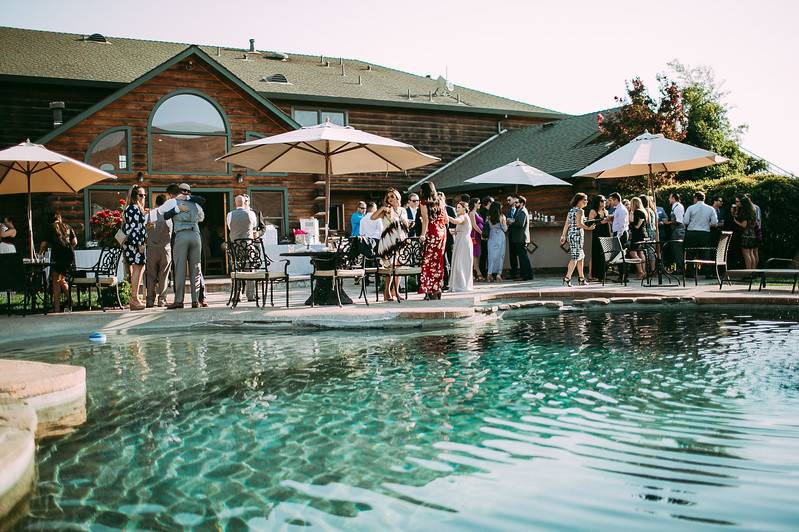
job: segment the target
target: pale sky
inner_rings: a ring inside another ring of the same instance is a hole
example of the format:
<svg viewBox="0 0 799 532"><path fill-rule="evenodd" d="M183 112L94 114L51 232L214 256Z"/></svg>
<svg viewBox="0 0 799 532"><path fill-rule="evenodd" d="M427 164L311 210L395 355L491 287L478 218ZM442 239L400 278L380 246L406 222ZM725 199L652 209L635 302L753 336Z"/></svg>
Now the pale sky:
<svg viewBox="0 0 799 532"><path fill-rule="evenodd" d="M621 1L573 0L556 2L495 0L393 0L222 1L218 0L112 0L0 0L0 25L87 34L96 32L112 36L241 47L248 47L248 38L255 38L257 49L355 58L419 74L445 75L457 84L568 113L579 114L614 106L613 97L624 93L624 81L638 75L654 90L656 73L666 70L666 62L676 59L687 65L710 65L729 94L732 122L749 124L742 146L799 176L799 151L794 147L799 116L799 60L799 0L715 0Z"/></svg>

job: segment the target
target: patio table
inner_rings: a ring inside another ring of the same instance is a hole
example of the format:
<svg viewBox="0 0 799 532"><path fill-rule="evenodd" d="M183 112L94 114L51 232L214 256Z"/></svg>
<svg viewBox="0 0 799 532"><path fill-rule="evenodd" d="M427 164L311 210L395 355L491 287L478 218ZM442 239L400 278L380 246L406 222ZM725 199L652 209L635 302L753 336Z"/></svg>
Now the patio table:
<svg viewBox="0 0 799 532"><path fill-rule="evenodd" d="M320 277L314 281L314 289L309 298L305 301L305 305L338 305L338 299L332 278ZM319 250L308 249L303 250L284 252L279 255L283 257L308 257L317 265L320 270L328 269L333 271L336 251L323 249ZM340 291L341 305L353 303L352 299L346 294L342 288Z"/></svg>
<svg viewBox="0 0 799 532"><path fill-rule="evenodd" d="M648 286L652 286L652 279L657 274L657 286L662 286L664 276L666 277L669 287L673 285L672 279L676 280L676 286L680 285L679 277L666 271L663 259L663 248L666 244L673 243L682 243L682 240L647 240L633 243L631 243L646 246L652 248L655 254L655 268L647 273L642 280L641 284L643 287L645 281Z"/></svg>

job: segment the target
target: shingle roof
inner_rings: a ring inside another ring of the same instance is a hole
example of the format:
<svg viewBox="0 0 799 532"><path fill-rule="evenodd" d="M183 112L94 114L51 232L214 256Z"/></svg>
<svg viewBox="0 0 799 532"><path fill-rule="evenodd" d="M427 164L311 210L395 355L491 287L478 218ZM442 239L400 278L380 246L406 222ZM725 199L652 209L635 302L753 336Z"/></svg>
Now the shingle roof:
<svg viewBox="0 0 799 532"><path fill-rule="evenodd" d="M566 115L548 109L458 86L448 90L444 82L357 60L343 59L345 77L338 59L325 58L329 66L321 65L319 56L288 54L288 61L266 59L264 52L248 53L244 50L213 46L199 46L203 50L253 89L269 97L298 98L305 95L311 100L439 108L467 111L505 111L514 114L558 118ZM123 38L107 37L108 43L90 42L81 35L4 27L0 27L0 75L67 79L124 84L130 82L184 50L189 44ZM284 74L289 83L269 83L263 79L276 74Z"/></svg>
<svg viewBox="0 0 799 532"><path fill-rule="evenodd" d="M612 143L600 140L596 116L600 113L606 115L615 111L612 109L575 116L554 122L509 131L499 134L434 172L412 187L416 189L423 181L432 180L438 189L464 188L463 184L465 180L513 161L517 159L557 177L566 179L612 149Z"/></svg>

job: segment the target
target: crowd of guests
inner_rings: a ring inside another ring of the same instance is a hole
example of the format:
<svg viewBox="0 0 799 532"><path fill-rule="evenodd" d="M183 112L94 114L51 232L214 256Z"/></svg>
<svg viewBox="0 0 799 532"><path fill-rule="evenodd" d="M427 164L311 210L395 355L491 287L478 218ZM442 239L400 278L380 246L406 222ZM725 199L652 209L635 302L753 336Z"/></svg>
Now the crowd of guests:
<svg viewBox="0 0 799 532"><path fill-rule="evenodd" d="M723 197L713 196L710 205L706 204L704 192L696 191L692 198L692 204L687 209L683 206L681 196L677 192L669 194L669 210L655 205L654 197L645 195L624 198L618 193L611 194L607 199L601 195L594 196L590 203L586 194L578 193L573 198L560 239L562 245L568 243L570 257L563 283L569 286L575 269L581 286L592 280L602 279L606 271L605 258L599 237L618 237L624 249L635 265L638 280L655 270L657 248L651 243L658 239L667 243L662 247L664 263L675 273L683 274L685 251L700 248L708 249L715 247L723 230L731 230L734 234L733 240L742 253L745 269L755 269L759 262L758 249L763 240L761 211L748 194L737 195L727 217L724 207ZM584 275L585 247L585 231L592 231L591 258L587 279Z"/></svg>

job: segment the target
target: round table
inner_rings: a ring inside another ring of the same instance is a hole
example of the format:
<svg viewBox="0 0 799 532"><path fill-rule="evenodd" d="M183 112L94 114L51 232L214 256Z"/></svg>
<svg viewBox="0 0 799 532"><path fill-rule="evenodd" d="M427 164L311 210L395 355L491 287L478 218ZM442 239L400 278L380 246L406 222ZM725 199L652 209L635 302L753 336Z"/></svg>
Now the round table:
<svg viewBox="0 0 799 532"><path fill-rule="evenodd" d="M318 277L314 282L314 289L309 298L305 301L305 305L338 305L339 301L332 278L326 277ZM280 256L287 257L309 257L314 265L314 272L317 268L320 270L334 270L334 259L337 253L335 250L313 250L309 249L281 253ZM353 303L352 299L345 293L343 289L339 289L339 293L342 305L351 304Z"/></svg>

